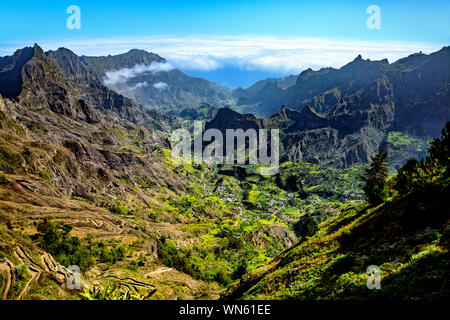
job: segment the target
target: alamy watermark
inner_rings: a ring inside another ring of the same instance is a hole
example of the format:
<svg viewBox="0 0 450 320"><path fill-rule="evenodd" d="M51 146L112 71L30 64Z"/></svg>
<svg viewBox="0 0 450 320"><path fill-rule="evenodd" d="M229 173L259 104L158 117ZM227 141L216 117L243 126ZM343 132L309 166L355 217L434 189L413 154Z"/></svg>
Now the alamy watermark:
<svg viewBox="0 0 450 320"><path fill-rule="evenodd" d="M203 132L201 121L194 121L194 127L193 140L188 129L178 129L173 132L171 136L172 148L171 158L176 164L187 163L202 164L200 163L213 164L244 164L261 165L260 172L263 175L273 175L278 172L279 164L279 129L270 129L270 144L268 140L268 129L250 129L245 131L242 129L225 129L225 136L219 129L209 129Z"/></svg>
<svg viewBox="0 0 450 320"><path fill-rule="evenodd" d="M67 270L70 274L71 275L67 277L67 288L70 290L75 290L73 289L80 290L81 288L81 282L82 280L80 267L76 265L72 265L67 268Z"/></svg>
<svg viewBox="0 0 450 320"><path fill-rule="evenodd" d="M366 283L368 289L372 290L375 289L381 289L381 271L379 266L374 265L370 265L365 272L369 274L369 276Z"/></svg>
<svg viewBox="0 0 450 320"><path fill-rule="evenodd" d="M381 29L381 10L379 6L375 5L371 5L366 9L366 13L371 15L367 18L366 22L367 28L371 30L377 29L377 30Z"/></svg>
<svg viewBox="0 0 450 320"><path fill-rule="evenodd" d="M71 15L67 18L66 23L66 25L69 30L77 29L81 29L81 10L79 6L75 5L71 5L66 9L66 13Z"/></svg>

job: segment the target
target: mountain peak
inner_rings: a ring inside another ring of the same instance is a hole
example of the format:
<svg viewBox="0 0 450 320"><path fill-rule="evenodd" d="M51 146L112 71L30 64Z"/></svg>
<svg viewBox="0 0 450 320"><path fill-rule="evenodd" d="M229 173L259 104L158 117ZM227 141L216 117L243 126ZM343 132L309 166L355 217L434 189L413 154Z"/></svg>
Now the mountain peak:
<svg viewBox="0 0 450 320"><path fill-rule="evenodd" d="M132 49L130 50L126 53L124 54L154 54L145 50L139 49Z"/></svg>
<svg viewBox="0 0 450 320"><path fill-rule="evenodd" d="M307 78L309 76L314 74L315 72L310 68L307 69L301 72L298 78L300 79Z"/></svg>
<svg viewBox="0 0 450 320"><path fill-rule="evenodd" d="M80 59L83 63L87 65L91 70L95 70L95 73L101 78L105 76L106 72L115 70L119 70L125 68L131 68L139 64L143 64L148 65L154 62L162 63L166 61L165 59L156 54L147 52L146 50L133 49L128 52L116 55L100 56L81 56Z"/></svg>
<svg viewBox="0 0 450 320"><path fill-rule="evenodd" d="M20 93L22 89L22 69L24 65L28 63L31 59L36 58L45 58L45 54L42 48L37 44L32 47L26 47L18 50L11 56L7 56L0 58L0 92L4 97L11 98L15 99Z"/></svg>
<svg viewBox="0 0 450 320"><path fill-rule="evenodd" d="M32 51L32 57L34 57L41 58L45 56L44 50L43 50L36 42L32 48L30 48Z"/></svg>

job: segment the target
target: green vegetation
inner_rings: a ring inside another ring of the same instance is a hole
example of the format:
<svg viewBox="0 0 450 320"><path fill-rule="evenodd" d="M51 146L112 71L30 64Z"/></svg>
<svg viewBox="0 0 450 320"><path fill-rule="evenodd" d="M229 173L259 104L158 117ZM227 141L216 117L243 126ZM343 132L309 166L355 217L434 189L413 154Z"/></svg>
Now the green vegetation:
<svg viewBox="0 0 450 320"><path fill-rule="evenodd" d="M417 142L417 140L410 136L405 133L400 132L396 131L390 131L388 135L387 142L392 144L394 146L406 146Z"/></svg>
<svg viewBox="0 0 450 320"><path fill-rule="evenodd" d="M367 201L373 206L383 203L386 197L386 181L388 177L389 173L387 162L387 152L380 151L371 158L371 162L369 166L364 169L364 173L361 175L361 179L364 183L363 190L365 193Z"/></svg>
<svg viewBox="0 0 450 320"><path fill-rule="evenodd" d="M25 264L22 264L18 265L15 271L16 276L16 280L14 286L14 290L15 288L16 292L20 292L28 281L29 280L31 275L30 275L28 266Z"/></svg>
<svg viewBox="0 0 450 320"><path fill-rule="evenodd" d="M448 230L448 209L450 202L448 195L450 185L448 167L450 156L449 147L449 138L450 124L448 123L441 138L432 141L426 161L410 160L386 184L386 197L377 207L369 202L350 207L318 225L318 229L312 237L302 236L293 247L284 251L262 268L254 270L229 289L227 298L260 299L422 299L445 299L450 293L450 282L447 277L450 264L450 234ZM381 271L381 288L377 290L368 290L367 283L369 276L366 268L371 265L378 265ZM371 168L378 168L385 178L384 154L378 154Z"/></svg>
<svg viewBox="0 0 450 320"><path fill-rule="evenodd" d="M387 144L388 158L390 164L393 168L398 169L405 163L408 158L415 157L419 159L423 158L426 154L426 151L429 146L428 141L424 138L415 137L406 133L402 132L395 131L391 131L388 135L386 140Z"/></svg>
<svg viewBox="0 0 450 320"><path fill-rule="evenodd" d="M113 264L124 259L125 251L123 247L107 249L102 242L95 243L89 242L84 245L78 237L68 237L72 229L71 225L56 226L47 218L37 226L38 233L34 237L39 246L49 253L53 255L58 262L65 266L78 265L82 271L85 271L97 261L105 263L109 263Z"/></svg>
<svg viewBox="0 0 450 320"><path fill-rule="evenodd" d="M100 287L95 287L91 289L87 289L81 294L84 299L89 300L144 300L145 297L139 294L137 290L132 285L127 291L123 292L120 291L120 286L115 284L110 286Z"/></svg>
<svg viewBox="0 0 450 320"><path fill-rule="evenodd" d="M170 219L183 224L186 232L198 234L194 243L180 246L178 240L162 237L158 242L157 250L159 261L169 267L177 269L207 282L215 282L225 287L246 274L267 263L294 241L297 222L305 216L304 234L313 235L317 230L320 222L333 216L346 206L341 201L362 199L362 194L354 187L361 185L357 175L360 168L353 168L340 170L307 163L294 163L290 162L282 164L278 175L271 177L264 177L258 173L258 167L228 166L222 168L206 167L184 169L183 165L176 165L170 161L169 156L164 149L159 156L164 156L172 171L182 170L183 174L191 175L192 180L199 179L191 185L195 190L194 194L162 198L163 207L155 207L148 215L148 219L155 222Z"/></svg>
<svg viewBox="0 0 450 320"><path fill-rule="evenodd" d="M44 170L42 170L38 172L39 177L40 177L44 179L49 180L50 178L50 174Z"/></svg>
<svg viewBox="0 0 450 320"><path fill-rule="evenodd" d="M117 200L116 200L114 204L110 207L110 212L114 214L125 215L132 215L136 212L135 211L130 209L124 204L121 201Z"/></svg>

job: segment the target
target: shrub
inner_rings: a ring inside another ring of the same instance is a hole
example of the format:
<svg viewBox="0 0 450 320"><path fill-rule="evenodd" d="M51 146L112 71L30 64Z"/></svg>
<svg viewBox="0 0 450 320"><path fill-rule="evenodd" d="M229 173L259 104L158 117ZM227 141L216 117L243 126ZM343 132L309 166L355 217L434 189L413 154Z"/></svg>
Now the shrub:
<svg viewBox="0 0 450 320"><path fill-rule="evenodd" d="M131 210L125 205L118 200L116 200L115 204L110 208L110 212L111 212L115 214L128 215L132 215L136 212L133 210Z"/></svg>
<svg viewBox="0 0 450 320"><path fill-rule="evenodd" d="M230 277L226 272L221 269L217 271L214 277L214 280L218 283L226 287L228 287L231 283L232 281Z"/></svg>
<svg viewBox="0 0 450 320"><path fill-rule="evenodd" d="M106 263L115 263L124 259L125 251L123 247L114 248L107 250L102 242L97 243L97 245L90 243L84 245L78 237L69 237L72 227L69 225L56 226L47 218L37 226L38 232L34 237L41 248L53 255L58 262L65 266L78 265L83 272L94 264L95 258L101 262Z"/></svg>
<svg viewBox="0 0 450 320"><path fill-rule="evenodd" d="M29 275L29 273L28 266L25 264L20 264L16 269L16 274L19 281L25 280Z"/></svg>
<svg viewBox="0 0 450 320"><path fill-rule="evenodd" d="M50 178L50 174L47 172L43 170L42 170L38 172L39 177L43 178L41 179L49 180Z"/></svg>
<svg viewBox="0 0 450 320"><path fill-rule="evenodd" d="M158 241L157 250L158 258L162 263L168 267L174 268L181 271L186 273L194 277L199 277L199 271L190 263L189 258L190 253L184 253L176 248L176 246L171 242L163 237Z"/></svg>
<svg viewBox="0 0 450 320"><path fill-rule="evenodd" d="M235 280L242 278L242 276L246 274L248 270L248 263L246 260L242 260L239 264L236 269L233 273L232 275L232 279Z"/></svg>

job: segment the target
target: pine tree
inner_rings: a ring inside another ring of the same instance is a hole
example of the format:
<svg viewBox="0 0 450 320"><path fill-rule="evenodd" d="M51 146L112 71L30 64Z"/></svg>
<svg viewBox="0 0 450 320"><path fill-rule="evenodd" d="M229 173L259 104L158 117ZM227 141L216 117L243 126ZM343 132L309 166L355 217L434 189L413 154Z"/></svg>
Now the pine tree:
<svg viewBox="0 0 450 320"><path fill-rule="evenodd" d="M446 169L446 176L448 176L449 172L448 168L450 167L450 122L447 122L446 125L442 131L442 135L441 138L437 138L430 142L430 147L428 151L427 160L430 163L437 162L437 165L441 166Z"/></svg>
<svg viewBox="0 0 450 320"><path fill-rule="evenodd" d="M360 179L364 182L363 190L366 196L367 201L370 205L375 206L383 203L386 197L386 182L389 174L389 170L387 164L387 152L381 151L372 156L370 165L364 169L364 173L360 175Z"/></svg>

